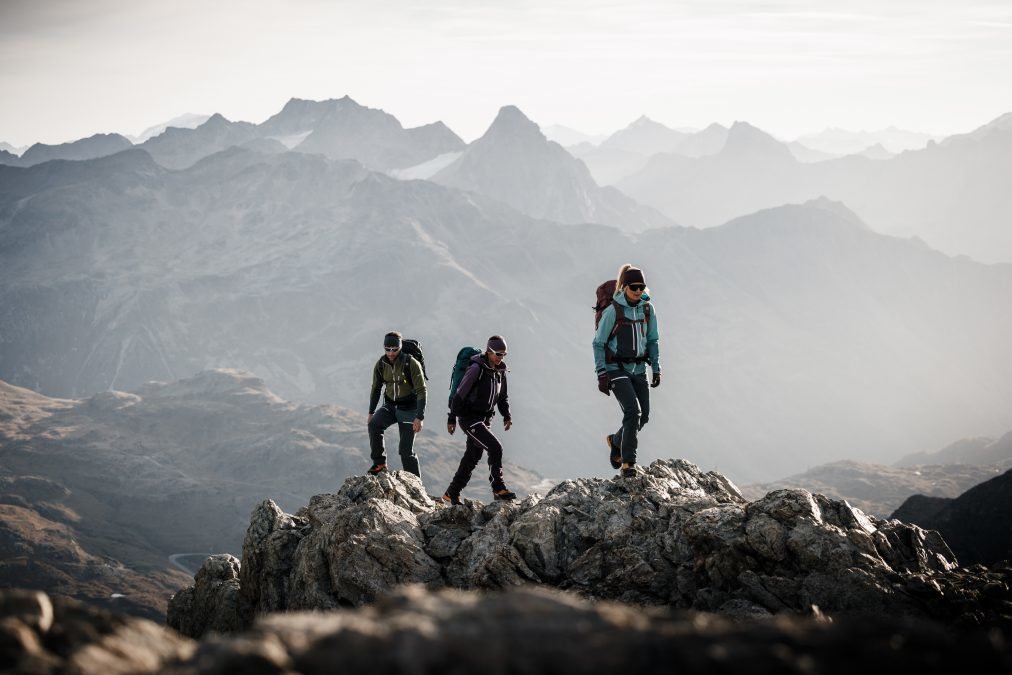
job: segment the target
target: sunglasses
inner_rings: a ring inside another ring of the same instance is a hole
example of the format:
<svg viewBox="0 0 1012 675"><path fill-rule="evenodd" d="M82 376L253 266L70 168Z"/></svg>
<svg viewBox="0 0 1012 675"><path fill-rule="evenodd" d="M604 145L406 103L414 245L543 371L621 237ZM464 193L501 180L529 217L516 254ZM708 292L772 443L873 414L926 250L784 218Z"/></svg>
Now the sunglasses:
<svg viewBox="0 0 1012 675"><path fill-rule="evenodd" d="M632 291L637 292L641 292L645 290L646 286L645 284L634 283L627 286Z"/></svg>
<svg viewBox="0 0 1012 675"><path fill-rule="evenodd" d="M396 352L400 351L400 347L384 347L385 352Z"/></svg>
<svg viewBox="0 0 1012 675"><path fill-rule="evenodd" d="M493 349L493 353L497 356L501 358L505 357L508 353L505 351L500 352L498 351L494 351Z"/></svg>

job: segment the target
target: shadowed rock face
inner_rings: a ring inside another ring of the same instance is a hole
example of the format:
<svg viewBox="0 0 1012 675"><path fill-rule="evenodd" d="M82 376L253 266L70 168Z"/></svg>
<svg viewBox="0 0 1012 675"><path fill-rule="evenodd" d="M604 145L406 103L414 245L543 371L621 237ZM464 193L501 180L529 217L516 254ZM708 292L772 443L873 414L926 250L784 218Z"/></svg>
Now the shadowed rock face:
<svg viewBox="0 0 1012 675"><path fill-rule="evenodd" d="M683 460L654 461L645 473L631 479L564 481L544 497L532 496L517 502L484 505L468 500L458 508L432 502L412 475L401 473L349 478L337 495L318 495L295 515L285 514L268 499L253 510L240 562L230 556L208 559L193 585L169 601L168 624L191 636L250 624L255 615L288 610L333 609L370 603L390 588L405 583L487 590L510 589L533 583L574 591L584 597L716 612L737 616L767 616L781 612L811 612L813 604L826 613L932 617L952 623L965 612L965 600L980 601L978 615L964 618L971 623L992 622L1008 610L1007 574L998 576L999 587L983 590L992 580L984 574L956 570L955 558L939 535L903 523L870 518L847 504L801 490L781 490L749 504L720 473L705 473Z"/></svg>
<svg viewBox="0 0 1012 675"><path fill-rule="evenodd" d="M286 613L260 617L248 632L210 638L198 643L144 620L125 619L37 593L0 590L0 635L4 640L0 668L36 673L171 673L178 675L205 673L325 673L346 672L440 674L449 672L538 673L765 673L852 673L868 667L887 672L951 675L972 663L982 672L1005 672L1012 663L1006 641L1000 631L962 630L918 619L882 616L828 620L823 617L780 616L772 619L731 619L710 614L628 606L609 602L591 603L573 594L528 586L501 593L480 593L447 589L432 592L419 585L405 585L385 595L368 607L324 613Z"/></svg>

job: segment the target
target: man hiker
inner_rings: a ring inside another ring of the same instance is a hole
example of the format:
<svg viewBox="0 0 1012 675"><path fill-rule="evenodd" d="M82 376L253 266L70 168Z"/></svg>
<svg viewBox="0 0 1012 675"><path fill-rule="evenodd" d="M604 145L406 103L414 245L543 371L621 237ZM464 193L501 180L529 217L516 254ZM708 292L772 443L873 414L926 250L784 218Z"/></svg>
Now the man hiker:
<svg viewBox="0 0 1012 675"><path fill-rule="evenodd" d="M426 397L426 383L422 368L417 359L402 350L402 335L398 332L390 332L383 337L384 354L374 366L367 424L373 465L367 472L373 476L388 469L384 443L384 432L390 425L397 423L399 432L399 452L403 469L420 477L419 461L413 450L414 435L422 430ZM381 388L385 389L383 404L377 411Z"/></svg>
<svg viewBox="0 0 1012 675"><path fill-rule="evenodd" d="M623 413L622 425L618 431L606 437L612 468L621 469L622 477L632 477L636 475L637 434L649 420L650 406L645 364L650 363L652 374L651 388L659 386L661 379L658 342L659 334L656 315L650 302L643 271L626 263L619 270L615 284L615 291L609 304L601 311L596 333L592 343L599 390L608 396L613 390Z"/></svg>
<svg viewBox="0 0 1012 675"><path fill-rule="evenodd" d="M460 504L460 493L466 486L484 451L488 453L489 478L494 500L513 500L517 495L508 489L504 483L502 465L503 447L490 430L491 420L497 407L502 416L504 429L508 431L512 425L507 388L507 367L504 361L508 349L503 336L494 335L488 339L485 352L473 355L451 401L447 425L448 432L452 435L455 431L458 421L467 438L465 453L449 486L442 497L443 501L452 504Z"/></svg>

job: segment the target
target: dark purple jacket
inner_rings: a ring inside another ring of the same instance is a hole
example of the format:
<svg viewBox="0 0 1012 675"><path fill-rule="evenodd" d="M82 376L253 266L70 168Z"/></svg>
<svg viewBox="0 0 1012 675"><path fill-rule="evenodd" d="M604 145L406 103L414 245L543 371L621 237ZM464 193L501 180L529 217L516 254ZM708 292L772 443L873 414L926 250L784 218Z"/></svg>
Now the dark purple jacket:
<svg viewBox="0 0 1012 675"><path fill-rule="evenodd" d="M507 390L506 365L503 361L496 367L491 366L483 353L471 358L471 363L465 373L451 402L451 413L457 417L489 417L497 406L504 420L511 419Z"/></svg>

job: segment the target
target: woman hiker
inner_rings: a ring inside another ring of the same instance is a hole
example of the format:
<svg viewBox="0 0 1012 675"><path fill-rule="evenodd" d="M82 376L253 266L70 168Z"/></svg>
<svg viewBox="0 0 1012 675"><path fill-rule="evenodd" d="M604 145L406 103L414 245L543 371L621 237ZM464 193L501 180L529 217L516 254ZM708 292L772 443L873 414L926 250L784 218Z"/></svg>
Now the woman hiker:
<svg viewBox="0 0 1012 675"><path fill-rule="evenodd" d="M593 349L599 390L608 396L613 391L623 413L622 425L616 433L606 436L612 467L620 470L623 477L636 476L637 433L649 421L650 403L645 364L650 363L652 374L651 388L659 386L661 379L659 356L657 317L650 303L643 270L626 263L619 269L611 302L602 310L593 343Z"/></svg>

